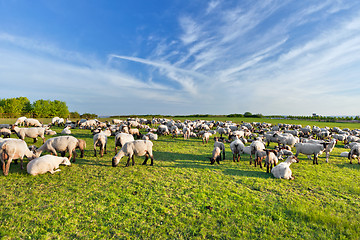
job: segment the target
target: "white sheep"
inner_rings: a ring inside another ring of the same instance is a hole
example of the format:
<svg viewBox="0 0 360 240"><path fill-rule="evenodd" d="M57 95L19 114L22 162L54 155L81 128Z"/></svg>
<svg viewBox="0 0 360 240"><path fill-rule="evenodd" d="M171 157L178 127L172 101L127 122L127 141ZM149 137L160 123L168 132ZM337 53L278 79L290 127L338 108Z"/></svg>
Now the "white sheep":
<svg viewBox="0 0 360 240"><path fill-rule="evenodd" d="M218 137L215 137L214 140L215 140L214 144L214 148L217 147L219 147L223 154L223 160L225 160L225 147L224 143L220 142Z"/></svg>
<svg viewBox="0 0 360 240"><path fill-rule="evenodd" d="M147 161L150 156L151 160L151 164L149 165L153 166L153 155L152 150L153 144L151 141L147 140L136 140L129 142L125 143L118 153L112 158L112 166L115 167L118 165L122 157L127 156L129 157L126 166L129 166L130 162L130 159L132 159L132 165L136 165L135 164L134 156L144 156L145 154L145 159L142 165L146 165Z"/></svg>
<svg viewBox="0 0 360 240"><path fill-rule="evenodd" d="M97 156L96 151L96 146L99 146L100 148L100 154L102 158L105 153L106 155L107 140L107 136L102 132L95 134L93 138L94 154L95 158Z"/></svg>
<svg viewBox="0 0 360 240"><path fill-rule="evenodd" d="M9 171L10 165L10 164L14 159L16 164L17 163L17 159L20 159L21 167L22 170L23 168L23 157L25 156L30 160L34 158L35 154L31 151L29 149L25 141L18 139L11 139L5 139L0 142L0 159L2 163L3 172L5 176L7 176ZM6 167L5 164L5 160L7 160Z"/></svg>
<svg viewBox="0 0 360 240"><path fill-rule="evenodd" d="M10 138L11 132L11 130L7 128L1 128L0 131L0 136L4 136L4 138Z"/></svg>
<svg viewBox="0 0 360 240"><path fill-rule="evenodd" d="M126 133L118 133L117 135L116 133L115 140L115 155L117 152L117 148L118 146L123 147L125 143L129 142L134 141L134 139L133 135Z"/></svg>
<svg viewBox="0 0 360 240"><path fill-rule="evenodd" d="M342 152L341 154L340 152L340 157L348 157L349 153L350 152Z"/></svg>
<svg viewBox="0 0 360 240"><path fill-rule="evenodd" d="M210 164L213 165L216 161L219 165L220 164L221 156L221 149L218 147L214 147L213 151L212 152L212 157L210 159Z"/></svg>
<svg viewBox="0 0 360 240"><path fill-rule="evenodd" d="M206 143L207 144L209 140L210 136L211 136L213 135L209 132L205 132L202 136L202 141L204 145Z"/></svg>
<svg viewBox="0 0 360 240"><path fill-rule="evenodd" d="M358 160L359 165L360 163L360 144L354 144L351 148L351 149L348 155L348 159L350 160L350 164L352 164L352 160L353 158L357 158Z"/></svg>
<svg viewBox="0 0 360 240"><path fill-rule="evenodd" d="M56 131L50 129L46 129L48 130L45 130L45 135L48 135L52 136L57 134Z"/></svg>
<svg viewBox="0 0 360 240"><path fill-rule="evenodd" d="M42 123L39 122L39 120L31 118L27 118L23 121L25 122L25 126L41 127L42 127Z"/></svg>
<svg viewBox="0 0 360 240"><path fill-rule="evenodd" d="M79 143L79 139L76 138L72 136L57 136L59 137L54 137L47 140L42 146L35 150L35 154L37 158L38 157L40 156L42 152L49 152L57 156L57 152L64 152L64 154L67 150L69 153L69 159L70 161L72 157L74 154L73 162L75 162L76 158L76 154L75 150L76 148L80 148L81 154L83 158L83 156L84 149L87 145L83 143Z"/></svg>
<svg viewBox="0 0 360 240"><path fill-rule="evenodd" d="M70 135L71 133L70 126L68 126L64 128L61 133L62 134Z"/></svg>
<svg viewBox="0 0 360 240"><path fill-rule="evenodd" d="M148 133L145 135L144 135L142 139L145 140L158 140L158 135L154 133L150 132ZM134 140L133 138L132 142Z"/></svg>
<svg viewBox="0 0 360 240"><path fill-rule="evenodd" d="M67 166L72 165L67 157L59 157L50 155L46 155L41 157L33 159L33 160L28 163L27 167L27 171L29 174L34 176L40 174L44 174L48 172L52 173L53 174L62 170L58 169L60 164L66 165Z"/></svg>
<svg viewBox="0 0 360 240"><path fill-rule="evenodd" d="M230 143L230 148L233 154L233 163L237 157L237 162L239 162L241 158L241 153L243 153L245 147L242 141L236 136L236 139Z"/></svg>
<svg viewBox="0 0 360 240"><path fill-rule="evenodd" d="M328 163L330 153L330 151L331 153L334 148L337 142L337 140L335 139L331 139L330 143L326 145L325 151L326 155L326 162Z"/></svg>
<svg viewBox="0 0 360 240"><path fill-rule="evenodd" d="M294 156L289 156L285 161L276 166L271 169L271 172L275 178L279 178L279 179L283 178L284 179L288 179L293 180L294 178L292 175L292 170L291 172L290 166L292 163L296 163L300 161Z"/></svg>
<svg viewBox="0 0 360 240"><path fill-rule="evenodd" d="M307 155L314 155L313 164L318 164L318 156L322 154L325 150L326 146L328 143L317 144L311 143L296 143L295 145L296 149L296 153L295 156L297 157L299 154L300 153Z"/></svg>
<svg viewBox="0 0 360 240"><path fill-rule="evenodd" d="M19 138L19 139L24 140L26 136L27 137L35 139L34 140L34 144L37 140L37 137L39 137L43 139L43 144L45 141L45 136L44 138L46 128L39 127L31 128L22 128L16 127L15 124L12 128L12 129L16 134Z"/></svg>
<svg viewBox="0 0 360 240"><path fill-rule="evenodd" d="M251 152L250 155L250 163L251 165L252 155L254 155L255 154L257 150L264 150L265 148L265 146L263 142L259 140L257 140L253 141L250 145Z"/></svg>
<svg viewBox="0 0 360 240"><path fill-rule="evenodd" d="M27 118L23 116L24 117L19 117L14 124L16 126L20 125L18 126L24 126L25 125L25 121Z"/></svg>

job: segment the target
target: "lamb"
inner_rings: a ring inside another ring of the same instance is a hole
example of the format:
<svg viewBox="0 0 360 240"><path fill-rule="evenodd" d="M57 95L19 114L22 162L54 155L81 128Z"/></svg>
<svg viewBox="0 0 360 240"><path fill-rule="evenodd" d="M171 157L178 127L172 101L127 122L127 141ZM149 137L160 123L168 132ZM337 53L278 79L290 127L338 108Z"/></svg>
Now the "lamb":
<svg viewBox="0 0 360 240"><path fill-rule="evenodd" d="M50 155L46 155L41 157L34 159L28 163L27 167L27 171L29 174L34 176L40 174L44 174L48 172L52 173L53 174L62 170L58 169L60 164L67 165L65 166L70 166L71 164L68 158L66 157L59 157Z"/></svg>
<svg viewBox="0 0 360 240"><path fill-rule="evenodd" d="M353 158L357 158L358 160L359 165L360 163L360 144L355 144L351 149L348 155L348 159L350 160L350 164L352 164L352 160Z"/></svg>
<svg viewBox="0 0 360 240"><path fill-rule="evenodd" d="M212 166L215 162L215 161L219 164L220 164L221 156L221 149L218 147L214 147L214 148L212 152L212 158L211 156L210 161L212 163L210 163Z"/></svg>
<svg viewBox="0 0 360 240"><path fill-rule="evenodd" d="M46 130L45 131L45 135L51 135L52 136L57 134L56 131L48 129Z"/></svg>
<svg viewBox="0 0 360 240"><path fill-rule="evenodd" d="M72 160L71 159L74 154L73 162L75 162L76 158L76 153L74 149L79 148L82 153L82 157L83 157L83 153L85 146L86 148L86 142L84 146L83 141L80 145L78 139L72 136L61 136L57 137L54 137L47 140L42 146L35 150L34 154L35 153L36 157L40 156L42 152L49 152L57 156L57 152L62 152L63 157L66 151L70 152L69 153L69 160Z"/></svg>
<svg viewBox="0 0 360 240"><path fill-rule="evenodd" d="M117 154L117 148L118 146L123 147L125 143L129 142L134 141L134 139L133 135L125 133L118 133L117 135L116 133L115 140L115 154Z"/></svg>
<svg viewBox="0 0 360 240"><path fill-rule="evenodd" d="M236 158L237 158L237 162L239 162L241 158L241 155L239 154L243 153L243 150L245 146L244 145L241 140L238 140L240 139L236 137L236 138L232 143L231 141L230 148L233 154L233 161L234 163Z"/></svg>
<svg viewBox="0 0 360 240"><path fill-rule="evenodd" d="M215 137L214 140L215 140L214 147L215 149L215 147L219 147L223 154L223 160L225 160L225 147L224 143L220 142L219 143L219 138Z"/></svg>
<svg viewBox="0 0 360 240"><path fill-rule="evenodd" d="M46 128L42 128L38 127L34 128L22 128L16 127L15 124L12 128L12 132L13 130L19 138L19 139L24 140L25 138L26 137L33 138L35 144L37 141L37 137L39 137L43 139L43 143L45 142L45 138L44 136Z"/></svg>
<svg viewBox="0 0 360 240"><path fill-rule="evenodd" d="M139 138L140 138L141 135L140 134L139 129L135 128L136 129L129 129L129 134L134 135L138 136L136 137Z"/></svg>
<svg viewBox="0 0 360 240"><path fill-rule="evenodd" d="M251 165L252 155L256 153L257 150L264 150L265 148L265 146L263 142L258 140L253 141L250 145L251 152L250 155L250 163Z"/></svg>
<svg viewBox="0 0 360 240"><path fill-rule="evenodd" d="M266 148L265 152L266 150L266 155L267 155L265 159L265 162L264 167L266 164L267 168L267 173L271 173L270 172L272 169L272 167L277 165L278 161L277 155L277 151L275 150L267 150Z"/></svg>
<svg viewBox="0 0 360 240"><path fill-rule="evenodd" d="M158 134L161 135L166 135L170 134L168 127L165 125L159 125L157 131Z"/></svg>
<svg viewBox="0 0 360 240"><path fill-rule="evenodd" d="M284 161L286 162L283 162L271 169L271 172L275 178L277 178L282 179L280 178L292 180L295 178L292 175L292 170L291 172L290 165L293 163L297 163L300 161L294 156L290 156Z"/></svg>
<svg viewBox="0 0 360 240"><path fill-rule="evenodd" d="M296 153L295 156L297 157L299 154L300 153L307 155L312 155L313 153L314 157L313 164L318 164L318 156L322 154L325 150L325 149L328 144L328 143L317 144L311 143L296 143L295 145L296 149Z"/></svg>
<svg viewBox="0 0 360 240"><path fill-rule="evenodd" d="M152 150L153 144L151 141L147 140L136 140L134 141L128 142L124 144L124 145L120 150L112 159L112 166L115 167L118 165L122 157L127 156L129 157L126 166L129 166L130 162L130 159L132 159L132 165L136 165L135 164L134 156L144 156L145 154L145 159L142 165L146 165L147 161L149 157L151 158L151 162L150 166L153 166L153 155Z"/></svg>
<svg viewBox="0 0 360 240"><path fill-rule="evenodd" d="M94 146L94 154L95 158L97 156L96 151L96 146L99 146L100 148L100 154L102 158L104 154L105 153L106 155L107 138L107 136L102 132L95 134L93 138ZM105 149L105 152L104 151Z"/></svg>
<svg viewBox="0 0 360 240"><path fill-rule="evenodd" d="M25 120L28 118L24 117L20 117L15 121L14 125L17 126L24 126L25 124Z"/></svg>
<svg viewBox="0 0 360 240"><path fill-rule="evenodd" d="M264 160L265 159L267 155L265 150L258 150L255 152L254 161L254 166L256 167L257 165L261 166L259 167L262 168L262 160ZM250 166L252 162L250 159Z"/></svg>
<svg viewBox="0 0 360 240"><path fill-rule="evenodd" d="M3 140L0 144L0 159L2 163L3 172L5 176L7 176L9 172L10 164L14 159L16 164L18 158L19 160L20 158L21 168L22 170L23 168L23 157L25 156L30 160L34 158L35 156L33 152L29 150L29 149L25 141L18 139L6 139L8 140ZM7 160L6 167L5 164L5 160Z"/></svg>

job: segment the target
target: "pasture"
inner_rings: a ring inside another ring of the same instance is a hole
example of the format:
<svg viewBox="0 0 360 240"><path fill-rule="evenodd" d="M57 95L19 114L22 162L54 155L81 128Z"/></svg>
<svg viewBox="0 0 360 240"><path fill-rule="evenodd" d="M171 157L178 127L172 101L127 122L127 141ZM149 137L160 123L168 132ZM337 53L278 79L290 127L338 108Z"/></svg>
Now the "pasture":
<svg viewBox="0 0 360 240"><path fill-rule="evenodd" d="M356 182L360 177L360 166L356 161L351 166L348 159L339 157L340 153L350 149L345 149L340 141L331 154L329 163L325 163L325 153L319 157L319 165L315 165L303 155L299 155L300 162L290 165L295 177L293 181L275 179L263 169L249 165L249 155L242 155L240 162L233 163L229 143L226 143L226 160L219 165L210 165L209 157L213 148L213 139L204 145L201 139L193 138L186 140L169 136L160 136L158 141L153 141L154 166L141 166L144 157L136 157L136 166L125 167L126 159L122 159L118 167L111 167L111 159L114 155L114 137L108 137L108 153L101 157L94 157L91 130L72 129L72 135L88 142L84 158L77 157L76 162L69 167L61 166L61 172L30 177L19 165L11 164L9 175L5 177L0 173L1 216L0 227L0 236L4 239L360 239L359 225L360 219L360 185ZM360 128L360 124L344 123L328 123L310 122L309 125L349 128ZM262 122L287 122L281 120L257 119ZM0 123L14 123L14 119L2 119ZM253 120L245 119L230 119L236 122ZM32 139L25 139L29 146L33 144ZM63 128L53 127L59 134ZM39 140L35 145L39 147L43 142ZM305 121L295 123L307 124Z"/></svg>

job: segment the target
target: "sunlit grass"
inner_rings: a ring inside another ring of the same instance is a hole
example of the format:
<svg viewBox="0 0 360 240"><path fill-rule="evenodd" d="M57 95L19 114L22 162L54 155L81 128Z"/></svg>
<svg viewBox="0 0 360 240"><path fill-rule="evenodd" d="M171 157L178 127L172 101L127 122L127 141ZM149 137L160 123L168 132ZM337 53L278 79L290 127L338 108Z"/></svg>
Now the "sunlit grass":
<svg viewBox="0 0 360 240"><path fill-rule="evenodd" d="M319 159L319 165L313 165L311 160L307 160L306 156L300 155L300 163L291 165L295 177L293 181L275 179L265 171L250 165L248 156L242 156L240 163L233 163L229 145L226 144L226 160L219 165L210 165L209 159L213 146L213 140L204 146L200 139L185 140L181 138L161 137L158 141L154 141L154 166L142 166L143 157L136 157L136 165L125 168L125 157L115 169L111 165L111 159L114 155L114 137L110 137L108 143L108 153L102 158L93 157L92 136L89 130L71 129L74 136L86 140L87 148L84 159L77 158L76 162L69 167L61 166L61 172L30 177L19 165L12 164L7 178L0 174L1 215L0 228L0 236L5 239L51 239L55 238L76 239L242 239L246 238L257 239L360 239L360 232L357 226L360 219L359 210L360 188L358 184L360 165L356 164L350 165L348 159L337 157L344 151L343 144L338 144L331 155L329 163L325 163L324 154ZM28 144L33 145L32 140L27 139ZM62 128L53 128L59 133ZM40 140L36 145L42 145Z"/></svg>

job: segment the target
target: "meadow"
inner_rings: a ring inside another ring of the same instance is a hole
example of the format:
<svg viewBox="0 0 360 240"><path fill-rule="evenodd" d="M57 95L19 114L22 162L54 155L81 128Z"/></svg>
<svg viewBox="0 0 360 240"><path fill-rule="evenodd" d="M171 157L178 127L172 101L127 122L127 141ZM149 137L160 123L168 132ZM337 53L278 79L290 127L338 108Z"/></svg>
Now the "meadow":
<svg viewBox="0 0 360 240"><path fill-rule="evenodd" d="M351 166L348 159L339 157L340 153L347 150L340 141L331 154L329 163L325 163L325 153L319 157L319 165L315 165L303 155L299 155L300 162L290 165L295 177L293 181L276 179L264 169L249 164L249 156L243 154L240 162L233 163L229 143L226 143L226 159L219 165L210 165L209 157L213 148L213 139L204 145L201 139L194 138L186 140L169 136L160 136L158 141L153 141L154 166L142 166L143 157L136 157L136 166L125 167L126 159L122 159L118 167L111 167L111 159L114 155L114 137L109 137L108 141L107 154L102 157L94 157L92 136L90 130L71 129L73 136L87 141L87 147L84 158L78 158L70 167L60 166L61 172L36 176L31 176L18 165L12 163L7 178L0 173L0 238L5 239L360 239L360 231L357 225L360 221L360 185L356 182L360 177L360 165L355 162ZM355 129L360 128L360 124L348 123L334 123L256 119L255 121L277 123L294 123ZM14 123L15 119L1 119L0 123ZM253 119L230 119L235 122L250 121ZM63 128L53 127L59 134ZM28 145L33 145L32 140L26 139ZM39 140L35 145L39 147L43 142ZM49 123L50 119L43 119L43 123ZM276 145L271 143L270 149Z"/></svg>

